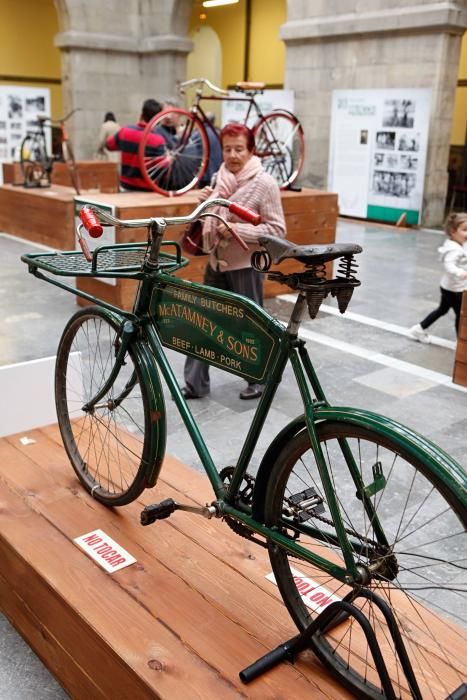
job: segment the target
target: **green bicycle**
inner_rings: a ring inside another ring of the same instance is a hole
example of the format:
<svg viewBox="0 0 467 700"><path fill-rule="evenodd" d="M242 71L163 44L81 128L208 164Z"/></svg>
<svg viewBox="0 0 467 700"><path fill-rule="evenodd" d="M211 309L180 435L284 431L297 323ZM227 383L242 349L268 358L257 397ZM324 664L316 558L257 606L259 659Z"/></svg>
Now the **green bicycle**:
<svg viewBox="0 0 467 700"><path fill-rule="evenodd" d="M355 257L362 249L355 245L300 246L269 236L260 237L261 251L253 254L252 265L298 293L287 328L246 297L178 279L173 273L188 263L176 242L162 239L167 226L189 223L209 214L209 206L224 206L239 217L254 222L255 215L221 198L202 203L190 216L121 221L97 209L84 208L79 216L92 237L102 234L102 226L148 227L148 243L103 245L90 252L80 224L78 235L83 252L26 254L22 258L33 275L94 303L76 312L65 327L57 352L55 389L58 420L66 452L81 483L94 498L108 506L124 506L156 483L164 456L166 440L166 418L161 379L162 374L214 490L213 501L205 507L195 508L167 500L145 507L140 517L144 526L184 509L223 519L238 534L267 548L278 589L302 638L343 685L359 698L463 698L467 655L465 536L467 509L465 470L438 447L395 421L361 409L333 406L328 402L298 329L307 311L313 319L327 294L335 296L343 313L357 284ZM236 465L219 469L214 463L171 368L164 347L196 357L252 382L265 385ZM279 432L263 455L256 475L247 471L288 361L293 369L304 412ZM140 280L132 312L122 310L68 284L66 276L124 277ZM290 275L268 269L286 259L297 261L297 271ZM338 266L334 279L326 279L324 264L335 260Z"/></svg>

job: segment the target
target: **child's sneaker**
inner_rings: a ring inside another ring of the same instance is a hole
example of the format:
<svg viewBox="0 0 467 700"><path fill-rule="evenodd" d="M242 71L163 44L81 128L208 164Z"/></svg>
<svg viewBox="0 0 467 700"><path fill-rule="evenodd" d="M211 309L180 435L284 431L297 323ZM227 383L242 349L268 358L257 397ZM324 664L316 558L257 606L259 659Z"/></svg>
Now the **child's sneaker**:
<svg viewBox="0 0 467 700"><path fill-rule="evenodd" d="M429 336L427 332L422 328L420 324L417 324L409 329L408 334L411 338L420 342L425 343L429 343Z"/></svg>

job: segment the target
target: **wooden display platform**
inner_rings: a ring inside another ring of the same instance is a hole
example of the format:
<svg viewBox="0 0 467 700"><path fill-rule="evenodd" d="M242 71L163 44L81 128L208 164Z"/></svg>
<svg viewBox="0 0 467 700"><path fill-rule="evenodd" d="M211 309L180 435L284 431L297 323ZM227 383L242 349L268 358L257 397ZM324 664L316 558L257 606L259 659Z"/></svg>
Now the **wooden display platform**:
<svg viewBox="0 0 467 700"><path fill-rule="evenodd" d="M79 170L80 185L82 190L97 190L101 192L119 192L119 168L118 163L110 161L96 160L77 161L78 172ZM18 161L13 163L3 163L3 184L9 184L22 185L24 179L21 168L21 164ZM55 162L52 171L52 184L70 187L73 187L69 169L64 162Z"/></svg>
<svg viewBox="0 0 467 700"><path fill-rule="evenodd" d="M61 250L71 250L75 248L74 189L59 185L53 185L49 188L27 189L10 184L0 186L0 230L39 243ZM285 191L281 193L287 229L287 238L299 244L317 244L334 242L338 215L337 194L303 188L301 192ZM103 193L89 191L82 194L81 199L113 207L116 216L123 219L144 218L154 216L181 216L189 214L198 204L198 196L195 190L183 196L170 198L151 192ZM132 309L137 284L130 280L117 280L115 287L99 280L80 278L77 283L78 288L122 308ZM202 283L208 256L192 257L189 265L178 273L182 278ZM116 229L115 243L142 241L147 237L146 229ZM270 297L288 290L278 283L265 280L265 297ZM166 240L179 240L185 226L174 226L166 231ZM281 271L290 271L297 268L297 262L287 261L280 266ZM85 304L85 300L79 299L78 303Z"/></svg>
<svg viewBox="0 0 467 700"><path fill-rule="evenodd" d="M63 250L75 249L74 218L74 197L75 193L72 188L56 185L46 188L26 188L10 184L0 185L0 230L44 245Z"/></svg>
<svg viewBox="0 0 467 700"><path fill-rule="evenodd" d="M111 700L159 698L164 700L238 698L333 700L352 697L335 682L310 651L302 654L295 665L283 664L246 686L237 677L240 670L296 633L274 585L264 578L271 568L265 550L235 535L223 522L181 512L144 529L138 522L142 506L171 496L180 502L204 505L212 497L206 477L167 457L157 488L145 492L137 503L112 511L96 503L80 486L64 452L57 425L27 432L34 443L23 445L18 434L0 440L0 608L74 699ZM137 559L137 563L109 575L72 542L73 538L91 532L99 527Z"/></svg>
<svg viewBox="0 0 467 700"><path fill-rule="evenodd" d="M463 291L463 295L459 332L457 341L453 377L453 382L467 387L467 291Z"/></svg>
<svg viewBox="0 0 467 700"><path fill-rule="evenodd" d="M301 192L287 191L280 192L286 221L287 237L298 244L330 243L335 241L338 211L337 194L303 188ZM195 190L180 197L168 198L152 193L140 192L136 193L102 194L88 197L90 200L115 207L115 216L123 219L142 218L159 215L166 216L181 216L189 214L198 204L198 196ZM130 280L118 280L116 286L111 286L99 280L80 278L77 284L78 288L125 309L131 309L136 291L136 284ZM208 256L190 257L190 264L178 273L181 278L202 283ZM146 240L146 229L117 229L116 234L116 243ZM277 283L266 280L264 289L265 297L271 297L285 292L289 289ZM181 226L171 226L164 235L167 240L179 240L185 227ZM288 261L280 265L280 270L285 272L297 269L297 262ZM86 303L83 299L78 299L78 303Z"/></svg>

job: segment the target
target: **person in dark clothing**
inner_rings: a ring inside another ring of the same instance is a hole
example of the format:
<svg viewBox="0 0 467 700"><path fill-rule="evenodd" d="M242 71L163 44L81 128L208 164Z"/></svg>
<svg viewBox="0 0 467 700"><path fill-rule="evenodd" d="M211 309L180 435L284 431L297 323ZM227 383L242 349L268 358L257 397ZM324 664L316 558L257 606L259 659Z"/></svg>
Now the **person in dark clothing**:
<svg viewBox="0 0 467 700"><path fill-rule="evenodd" d="M211 185L213 176L217 173L222 163L222 150L220 141L219 132L215 125L215 116L211 111L206 114L207 119L206 119L205 125L209 143L209 160L207 168L199 184L200 188Z"/></svg>
<svg viewBox="0 0 467 700"><path fill-rule="evenodd" d="M117 133L106 140L106 148L110 151L121 151L121 166L120 183L122 190L153 190L140 170L138 151L142 136L147 123L162 110L160 103L153 99L147 99L143 104L140 118L137 124L125 126L119 129ZM162 134L152 133L149 137L147 145L151 147L151 155L164 157L166 150L166 142Z"/></svg>

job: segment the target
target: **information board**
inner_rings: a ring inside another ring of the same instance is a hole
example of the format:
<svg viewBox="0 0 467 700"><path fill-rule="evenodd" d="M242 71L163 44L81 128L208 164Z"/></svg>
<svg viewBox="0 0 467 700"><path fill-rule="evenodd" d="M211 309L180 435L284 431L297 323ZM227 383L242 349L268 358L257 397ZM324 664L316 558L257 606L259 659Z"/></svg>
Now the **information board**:
<svg viewBox="0 0 467 700"><path fill-rule="evenodd" d="M28 130L34 130L37 126L37 114L50 116L50 90L46 88L38 88L0 85L0 164L4 162L12 162L20 159L20 149L21 143ZM51 152L51 130L46 128L47 149ZM0 167L0 184L3 184L3 171Z"/></svg>
<svg viewBox="0 0 467 700"><path fill-rule="evenodd" d="M338 193L340 214L385 221L395 223L404 213L408 224L418 224L421 218L428 138L431 97L431 89L389 89L385 90L341 90L333 92L331 124L328 189Z"/></svg>

